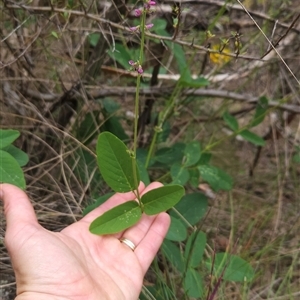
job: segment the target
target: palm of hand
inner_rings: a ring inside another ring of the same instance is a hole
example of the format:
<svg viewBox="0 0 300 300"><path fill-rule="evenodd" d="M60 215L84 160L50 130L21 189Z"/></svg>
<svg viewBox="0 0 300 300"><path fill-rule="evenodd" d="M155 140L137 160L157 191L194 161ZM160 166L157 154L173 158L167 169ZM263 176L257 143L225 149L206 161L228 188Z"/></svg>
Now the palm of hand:
<svg viewBox="0 0 300 300"><path fill-rule="evenodd" d="M137 299L141 289L143 277L163 240L169 224L169 217L165 213L151 217L144 215L138 224L124 232L115 235L105 236L92 235L88 230L90 222L96 217L108 209L132 198L132 193L116 194L105 203L78 222L71 225L60 232L50 232L40 226L33 218L33 209L28 207L29 201L24 203L27 214L25 220L20 219L16 226L10 225L14 222L9 219L9 210L13 210L4 199L6 214L8 221L6 240L6 244L11 256L16 275L19 299L34 299L33 295L46 295L57 298L78 299ZM137 247L134 252L118 240L122 235L134 242ZM153 183L145 191L160 186L156 183ZM21 197L17 197L19 202Z"/></svg>

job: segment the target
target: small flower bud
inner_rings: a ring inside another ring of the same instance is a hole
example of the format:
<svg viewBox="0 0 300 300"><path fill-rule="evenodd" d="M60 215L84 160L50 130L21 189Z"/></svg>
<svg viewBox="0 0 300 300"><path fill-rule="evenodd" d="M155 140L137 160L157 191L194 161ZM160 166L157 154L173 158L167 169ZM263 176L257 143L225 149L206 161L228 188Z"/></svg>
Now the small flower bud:
<svg viewBox="0 0 300 300"><path fill-rule="evenodd" d="M136 71L140 74L142 74L143 73L143 69L142 69L141 65L139 65Z"/></svg>
<svg viewBox="0 0 300 300"><path fill-rule="evenodd" d="M134 32L138 30L140 26L136 26L134 27L130 27L129 29Z"/></svg>
<svg viewBox="0 0 300 300"><path fill-rule="evenodd" d="M153 27L154 25L155 24L151 23L149 25L148 23L145 27L147 28L145 29L149 29Z"/></svg>
<svg viewBox="0 0 300 300"><path fill-rule="evenodd" d="M142 12L140 9L135 9L134 11L134 15L137 17L141 16Z"/></svg>

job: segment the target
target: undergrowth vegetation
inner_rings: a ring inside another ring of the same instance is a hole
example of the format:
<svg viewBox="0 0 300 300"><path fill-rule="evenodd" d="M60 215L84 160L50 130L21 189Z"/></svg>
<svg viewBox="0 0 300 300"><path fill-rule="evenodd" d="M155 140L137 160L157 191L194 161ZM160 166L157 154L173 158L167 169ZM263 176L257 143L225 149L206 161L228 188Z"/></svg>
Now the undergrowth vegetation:
<svg viewBox="0 0 300 300"><path fill-rule="evenodd" d="M25 189L31 198L40 223L47 229L58 231L77 220L102 203L115 191L136 190L139 178L146 184L152 181L161 181L166 188L140 199L132 209L137 213L131 225L139 219L141 212L151 214L168 209L172 222L166 238L151 268L146 275L140 299L300 299L300 119L300 5L297 0L270 1L249 0L243 1L141 1L49 0L17 1L3 0L0 4L0 58L1 80L0 181L13 183ZM0 299L14 299L15 285L12 268L3 241L5 225L3 220L1 228L1 262ZM106 216L92 222L91 231L100 234L113 233L121 228L111 228ZM120 159L120 169L110 176L111 155ZM124 175L123 185L115 184ZM151 199L157 200L154 206L148 205ZM164 205L157 209L160 200Z"/></svg>

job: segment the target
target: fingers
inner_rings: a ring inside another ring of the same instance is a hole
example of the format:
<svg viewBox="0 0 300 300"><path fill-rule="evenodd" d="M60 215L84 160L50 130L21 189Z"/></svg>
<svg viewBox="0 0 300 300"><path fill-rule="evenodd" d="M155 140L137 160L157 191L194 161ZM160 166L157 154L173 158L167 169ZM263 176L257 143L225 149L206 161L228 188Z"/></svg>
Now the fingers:
<svg viewBox="0 0 300 300"><path fill-rule="evenodd" d="M153 222L145 236L137 247L134 252L138 259L143 270L144 274L145 274L159 249L166 235L170 225L170 216L166 213L161 213L154 217L156 218L153 221Z"/></svg>
<svg viewBox="0 0 300 300"><path fill-rule="evenodd" d="M25 192L13 185L9 184L0 184L0 196L4 203L4 213L6 217L7 225L7 232L11 228L22 226L26 224L38 224L36 216L33 208Z"/></svg>

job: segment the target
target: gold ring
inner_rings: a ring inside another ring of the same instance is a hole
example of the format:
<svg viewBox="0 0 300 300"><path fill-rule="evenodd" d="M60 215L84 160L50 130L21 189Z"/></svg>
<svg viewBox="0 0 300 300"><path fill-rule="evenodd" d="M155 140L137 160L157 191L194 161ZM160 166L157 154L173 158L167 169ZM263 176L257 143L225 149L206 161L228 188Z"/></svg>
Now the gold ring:
<svg viewBox="0 0 300 300"><path fill-rule="evenodd" d="M120 242L125 244L126 245L133 251L134 251L136 247L134 243L128 239L126 238L122 238L120 241Z"/></svg>

